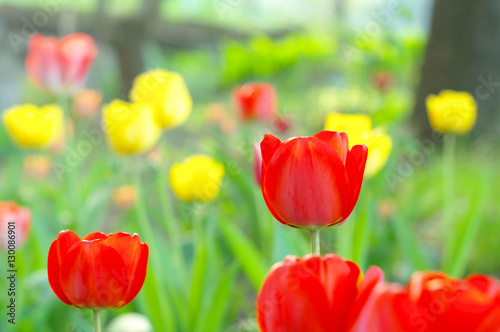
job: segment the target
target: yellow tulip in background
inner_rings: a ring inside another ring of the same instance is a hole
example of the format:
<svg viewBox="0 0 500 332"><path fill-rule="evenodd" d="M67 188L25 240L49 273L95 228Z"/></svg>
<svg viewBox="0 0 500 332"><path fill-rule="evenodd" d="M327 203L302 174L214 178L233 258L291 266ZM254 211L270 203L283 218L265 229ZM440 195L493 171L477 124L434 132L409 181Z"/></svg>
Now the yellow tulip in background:
<svg viewBox="0 0 500 332"><path fill-rule="evenodd" d="M355 145L365 144L368 149L368 154L364 177L371 177L380 171L387 162L392 146L392 140L382 129L378 128L372 129L372 121L368 116L361 114L352 114L354 115L335 113L328 115L325 124L325 129L333 131L343 131L348 135L349 147L351 149Z"/></svg>
<svg viewBox="0 0 500 332"><path fill-rule="evenodd" d="M49 146L63 136L63 111L58 105L50 105L39 107L28 103L27 105L15 106L5 111L3 115L3 121L11 138L18 146L28 148L44 148Z"/></svg>
<svg viewBox="0 0 500 332"><path fill-rule="evenodd" d="M468 133L473 127L476 121L477 106L473 97L469 92L460 92L449 90L444 90L438 95L429 95L426 100L428 117L431 125L434 130L441 133L452 133L460 135Z"/></svg>
<svg viewBox="0 0 500 332"><path fill-rule="evenodd" d="M224 175L224 166L207 156L201 155L193 155L185 160L183 163L174 164L171 168L170 173L170 184L173 191L178 198L185 202L197 201L206 202L214 200L217 196L219 192L222 179Z"/></svg>
<svg viewBox="0 0 500 332"><path fill-rule="evenodd" d="M119 100L114 100L103 108L103 124L109 146L115 151L124 154L132 154L145 152L151 149L158 141L161 135L161 129L156 118L154 109L150 105L139 103L129 103Z"/></svg>
<svg viewBox="0 0 500 332"><path fill-rule="evenodd" d="M147 103L154 106L160 123L163 128L177 127L185 122L190 114L192 106L192 100L189 92L184 80L180 74L171 72L161 69L157 69L139 75L134 81L132 89L130 93L130 101L135 102Z"/></svg>

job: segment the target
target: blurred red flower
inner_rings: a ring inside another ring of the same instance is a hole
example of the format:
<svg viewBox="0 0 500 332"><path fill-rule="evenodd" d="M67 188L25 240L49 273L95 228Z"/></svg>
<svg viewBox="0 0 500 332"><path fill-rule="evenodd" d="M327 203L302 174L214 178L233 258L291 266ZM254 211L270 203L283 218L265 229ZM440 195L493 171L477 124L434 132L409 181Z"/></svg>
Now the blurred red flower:
<svg viewBox="0 0 500 332"><path fill-rule="evenodd" d="M0 248L4 250L8 249L9 240L15 240L15 248L17 249L25 243L28 237L31 227L31 211L27 208L18 206L17 204L11 201L2 201L0 204ZM14 234L9 234L9 231L13 231ZM9 235L13 236L13 238L9 237Z"/></svg>
<svg viewBox="0 0 500 332"><path fill-rule="evenodd" d="M415 272L411 278L404 297L398 301L391 303L392 309L403 327L403 331L412 332L472 331L479 332L500 332L500 282L492 277L481 275L472 275L464 279L458 279L452 278L441 272ZM382 296L394 296L389 291Z"/></svg>
<svg viewBox="0 0 500 332"><path fill-rule="evenodd" d="M372 83L374 87L382 93L384 93L391 89L394 85L395 81L395 77L394 76L390 71L385 70L381 70L372 75Z"/></svg>
<svg viewBox="0 0 500 332"><path fill-rule="evenodd" d="M34 34L29 41L28 51L26 59L26 67L28 76L33 83L40 88L55 94L73 94L82 88L86 81L88 72L91 65L98 52L97 47L92 37L83 33L75 33L66 36L60 40L54 36L46 37L40 34Z"/></svg>
<svg viewBox="0 0 500 332"><path fill-rule="evenodd" d="M262 121L269 121L275 116L278 108L277 96L274 88L271 84L265 83L248 83L242 86L237 86L233 91L233 98L237 109L241 118L245 121L257 120Z"/></svg>
<svg viewBox="0 0 500 332"><path fill-rule="evenodd" d="M343 260L340 256L329 254L323 257L315 255L310 255L300 258L288 255L283 262L278 263L271 269L264 282L257 298L257 321L262 332L293 332L297 331L318 332L334 332L354 331L359 332L374 331L370 329L363 329L371 315L374 289L383 283L383 272L377 267L369 268L364 279L359 268L354 262Z"/></svg>
<svg viewBox="0 0 500 332"><path fill-rule="evenodd" d="M357 201L361 188L367 155L367 149L365 145L356 145L349 151L348 136L344 132L322 131L314 136L308 137L292 138L284 142L267 133L261 144L262 158L263 158L261 179L262 192L268 208L277 220L284 224L298 228L315 229L338 225L345 221L352 211Z"/></svg>
<svg viewBox="0 0 500 332"><path fill-rule="evenodd" d="M90 233L81 240L73 231L67 230L59 233L58 237L51 245L48 256L48 278L51 288L60 300L69 305L82 308L102 309L119 308L130 302L139 292L145 280L149 250L148 245L140 242L139 236L126 233L119 233L107 235L99 232Z"/></svg>

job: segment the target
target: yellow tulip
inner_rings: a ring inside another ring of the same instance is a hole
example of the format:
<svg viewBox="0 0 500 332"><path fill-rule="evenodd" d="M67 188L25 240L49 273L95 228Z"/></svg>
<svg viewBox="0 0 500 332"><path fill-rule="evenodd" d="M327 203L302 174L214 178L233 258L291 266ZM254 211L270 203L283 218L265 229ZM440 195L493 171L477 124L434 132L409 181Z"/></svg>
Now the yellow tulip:
<svg viewBox="0 0 500 332"><path fill-rule="evenodd" d="M189 116L192 106L192 100L189 92L184 80L180 74L171 72L161 69L157 69L139 75L134 81L130 94L130 101L135 102L147 103L154 106L157 113L161 126L165 128L177 127L185 122Z"/></svg>
<svg viewBox="0 0 500 332"><path fill-rule="evenodd" d="M150 150L158 141L161 135L161 129L156 119L154 109L150 106L146 104L136 103L129 103L119 100L114 100L103 108L103 124L109 146L117 152L124 154L130 154L141 153Z"/></svg>
<svg viewBox="0 0 500 332"><path fill-rule="evenodd" d="M392 146L392 139L379 128L372 129L372 123L370 117L362 114L355 114L351 115L345 114L333 113L327 116L325 127L326 130L337 131L343 131L348 135L349 147L351 149L355 145L365 144L368 149L368 153L364 177L371 177L380 171L387 162Z"/></svg>
<svg viewBox="0 0 500 332"><path fill-rule="evenodd" d="M365 168L365 177L371 177L378 173L383 167L386 163L388 159L390 152L392 148L392 142L391 138L379 129L373 129L366 138L364 142L368 149L368 153L367 160Z"/></svg>
<svg viewBox="0 0 500 332"><path fill-rule="evenodd" d="M170 172L170 184L173 191L178 198L185 202L197 201L206 202L214 200L217 196L219 192L222 179L224 175L224 166L207 156L201 155L193 155L185 160L183 163L172 165Z"/></svg>
<svg viewBox="0 0 500 332"><path fill-rule="evenodd" d="M63 111L58 105L48 105L40 108L31 104L16 106L5 111L3 115L3 120L11 138L18 146L28 148L43 148L49 146L63 136Z"/></svg>
<svg viewBox="0 0 500 332"><path fill-rule="evenodd" d="M361 114L348 114L332 113L327 116L325 124L325 130L337 131L338 132L342 131L347 133L349 141L349 150L355 145L359 145L365 143L365 139L362 139L370 132L372 128L372 124L371 120L368 116Z"/></svg>
<svg viewBox="0 0 500 332"><path fill-rule="evenodd" d="M426 100L428 117L431 125L434 130L441 133L452 133L460 135L468 133L473 127L476 121L477 106L473 97L469 92L458 92L450 90L444 90L438 95L429 95Z"/></svg>

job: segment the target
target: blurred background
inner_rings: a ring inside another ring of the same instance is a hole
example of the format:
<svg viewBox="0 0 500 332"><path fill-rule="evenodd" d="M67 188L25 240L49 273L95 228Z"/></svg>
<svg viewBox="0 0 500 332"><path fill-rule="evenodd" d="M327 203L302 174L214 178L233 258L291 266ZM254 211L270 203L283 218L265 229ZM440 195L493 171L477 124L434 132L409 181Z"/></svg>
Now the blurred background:
<svg viewBox="0 0 500 332"><path fill-rule="evenodd" d="M99 51L85 88L100 91L104 104L116 98L126 99L135 77L145 71L162 68L182 74L193 98L193 112L185 124L164 134L165 154L145 153L140 163L144 184L143 197L160 242L168 246L172 239L162 220L166 215L162 207L167 199L168 219L180 228L180 259L170 259L167 248L164 253L167 302L153 309L147 305L154 285L147 282L138 298L120 310L105 313L103 324L110 329L114 319L127 312L142 313L158 332L169 326L174 331L256 331L254 304L259 285L269 268L288 254L305 255L309 250L307 233L278 224L268 212L254 179L252 143L261 141L266 132L283 139L294 136L310 136L323 129L327 115L333 112L366 114L392 138L393 146L386 167L364 182L358 205L345 226L323 230L322 253L335 252L356 260L364 268L375 263L383 268L389 280L405 282L414 270L442 268L443 237L449 232L442 212L442 136L434 133L427 119L425 97L447 89L470 92L478 105L478 122L471 133L457 138L454 175L453 206L456 251L466 263L459 274L484 273L500 276L500 252L498 248L500 177L498 173L500 126L500 3L493 0L380 1L374 0L253 1L237 0L44 0L0 0L0 112L15 105L29 103L40 105L55 102L54 97L35 88L27 78L24 62L31 33L60 36L79 31L95 37ZM89 331L92 312L66 306L55 297L46 280L46 252L59 231L79 222L81 237L92 231L117 232L137 232L136 195L119 187L131 185L129 170L138 166L126 158L111 153L106 143L98 144L79 166L80 197L77 211L66 199L68 188L53 169L60 156L53 152L34 153L16 148L1 125L0 130L0 201L13 201L32 210L32 229L26 244L18 250L18 322L12 331ZM170 166L195 153L207 154L224 164L226 171L218 199L208 204L181 203L169 190L168 175ZM233 87L252 81L272 83L277 92L280 122L246 123L238 118L232 98ZM93 112L75 120L80 131L101 127L100 105ZM210 240L200 249L193 220L201 219ZM7 303L5 277L0 280L1 303ZM357 235L359 223L370 226L361 241ZM12 329L2 317L0 330ZM168 189L166 196L159 194L162 186Z"/></svg>

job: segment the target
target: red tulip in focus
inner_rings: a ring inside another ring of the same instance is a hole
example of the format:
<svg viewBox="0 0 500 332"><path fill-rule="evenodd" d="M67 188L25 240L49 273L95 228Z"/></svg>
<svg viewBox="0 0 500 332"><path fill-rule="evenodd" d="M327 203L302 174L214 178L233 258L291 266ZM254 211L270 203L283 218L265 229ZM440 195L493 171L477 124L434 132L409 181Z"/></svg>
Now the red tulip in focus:
<svg viewBox="0 0 500 332"><path fill-rule="evenodd" d="M82 308L103 309L120 308L130 302L139 292L145 280L149 250L148 245L140 242L139 236L126 233L119 233L107 235L99 232L90 233L81 240L73 231L67 230L59 233L58 237L51 245L48 256L48 278L51 288L60 300L69 305Z"/></svg>
<svg viewBox="0 0 500 332"><path fill-rule="evenodd" d="M83 87L86 81L89 69L93 61L97 54L97 48L92 37L83 33L75 33L67 36L60 40L55 37L46 37L40 34L34 34L29 41L28 53L26 59L26 67L28 76L33 83L40 88L55 94L73 94Z"/></svg>
<svg viewBox="0 0 500 332"><path fill-rule="evenodd" d="M318 332L358 332L375 331L371 329L365 329L371 316L374 289L383 284L383 272L376 267L371 267L363 278L359 268L355 263L343 260L340 256L329 254L323 257L315 255L308 255L301 259L294 256L289 256L281 263L276 264L267 275L257 298L257 319L261 332L293 332L297 331Z"/></svg>
<svg viewBox="0 0 500 332"><path fill-rule="evenodd" d="M242 86L237 86L233 91L233 98L237 109L241 118L245 121L257 120L262 121L266 121L271 120L276 113L278 108L276 93L272 85L265 83L248 83Z"/></svg>
<svg viewBox="0 0 500 332"><path fill-rule="evenodd" d="M0 249L7 250L12 243L8 240L15 241L14 249L20 248L27 240L31 226L31 213L29 209L19 206L15 203L10 201L0 202Z"/></svg>
<svg viewBox="0 0 500 332"><path fill-rule="evenodd" d="M262 178L261 183L263 196L269 209L276 219L282 223L293 227L311 229L317 229L342 224L351 213L357 201L361 188L367 155L367 149L365 145L355 145L349 152L348 137L344 132L322 131L314 136L308 137L292 138L284 142L267 133L261 144L262 158Z"/></svg>
<svg viewBox="0 0 500 332"><path fill-rule="evenodd" d="M406 302L393 303L393 308L402 323L406 324L403 331L412 332L472 331L479 332L500 332L500 282L494 278L482 275L472 275L463 280L452 278L441 272L416 272L412 277L408 285Z"/></svg>

